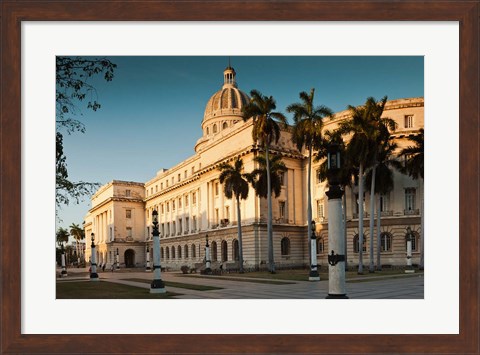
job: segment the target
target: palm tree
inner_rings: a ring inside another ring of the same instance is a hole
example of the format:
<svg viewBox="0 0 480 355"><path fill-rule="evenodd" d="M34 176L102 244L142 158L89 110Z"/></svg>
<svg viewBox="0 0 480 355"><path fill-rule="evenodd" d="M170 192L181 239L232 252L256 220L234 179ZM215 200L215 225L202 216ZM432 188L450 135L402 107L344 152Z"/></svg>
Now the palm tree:
<svg viewBox="0 0 480 355"><path fill-rule="evenodd" d="M69 234L69 232L65 229L61 227L59 227L56 233L56 241L59 247L61 247L62 246L64 242L68 242Z"/></svg>
<svg viewBox="0 0 480 355"><path fill-rule="evenodd" d="M76 250L78 261L77 259L78 263L80 260L80 256L79 241L84 239L85 238L85 234L83 228L81 228L78 224L72 223L69 228L70 228L70 235L73 236L76 241Z"/></svg>
<svg viewBox="0 0 480 355"><path fill-rule="evenodd" d="M243 169L243 161L238 156L233 166L225 162L221 163L218 168L221 172L219 179L220 183L224 184L224 193L227 198L230 199L235 196L236 201L238 221L237 222L239 247L239 267L240 273L244 273L243 266L243 252L242 235L241 218L240 199L247 199L249 190L248 179L247 181L248 174L242 173Z"/></svg>
<svg viewBox="0 0 480 355"><path fill-rule="evenodd" d="M268 97L255 90L250 91L251 98L248 104L243 107L242 112L244 122L251 118L254 122L252 132L252 137L254 142L258 142L263 148L265 152L266 161L267 199L268 213L267 224L268 246L268 256L270 272L275 274L272 225L272 217L271 184L269 152L270 146L272 142L278 143L280 136L280 124L286 126L287 122L283 113L272 111L276 109L276 102L272 96Z"/></svg>
<svg viewBox="0 0 480 355"><path fill-rule="evenodd" d="M282 160L280 155L270 155L267 161L266 155L260 155L254 158L260 167L255 169L250 173L249 173L247 178L252 185L257 195L262 198L266 198L271 200L271 194L274 193L275 197L279 196L281 192L281 176L287 169ZM269 240L269 264L271 273L275 273L275 268L273 252L273 238ZM271 203L269 203L267 225L272 222Z"/></svg>
<svg viewBox="0 0 480 355"><path fill-rule="evenodd" d="M294 123L292 131L292 139L300 152L305 147L308 151L307 195L307 207L308 241L311 241L312 227L311 229L312 219L312 207L311 184L312 153L313 149L318 149L322 139L323 120L327 117L332 118L334 112L324 105L314 107L313 103L315 90L313 87L309 95L303 91L299 95L302 102L289 105L286 109L289 112L294 114Z"/></svg>
<svg viewBox="0 0 480 355"><path fill-rule="evenodd" d="M401 171L407 174L415 180L418 180L421 186L422 195L421 200L421 254L419 268L423 270L424 264L424 212L423 210L424 206L423 191L424 169L424 130L422 127L417 135L407 137L415 144L413 146L409 146L401 150L399 156L405 158L405 164Z"/></svg>
<svg viewBox="0 0 480 355"><path fill-rule="evenodd" d="M397 148L397 144L390 140L386 140L378 152L378 162L375 171L375 183L374 187L375 189L374 193L370 192L371 199L376 193L377 213L377 258L376 263L378 272L382 270L381 263L381 214L380 195L385 195L394 189L394 180L392 167L396 167L396 161L393 156L394 153ZM373 177L373 169L371 169L366 177L366 184L371 186L371 184ZM373 244L373 238L372 240L372 246Z"/></svg>
<svg viewBox="0 0 480 355"><path fill-rule="evenodd" d="M379 137L384 133L380 127L379 123L381 114L387 100L386 96L378 103L373 97L369 97L363 106L356 107L349 105L348 108L352 116L350 120L347 120L339 124L338 132L343 135L351 136L347 146L347 154L352 160L353 166L358 167L359 203L359 226L358 230L359 236L359 262L358 273L363 275L363 224L364 208L363 210L364 182L364 175L365 169L375 165L376 157L375 152L378 145ZM373 258L371 254L371 262L373 262ZM372 247L370 252L373 253Z"/></svg>

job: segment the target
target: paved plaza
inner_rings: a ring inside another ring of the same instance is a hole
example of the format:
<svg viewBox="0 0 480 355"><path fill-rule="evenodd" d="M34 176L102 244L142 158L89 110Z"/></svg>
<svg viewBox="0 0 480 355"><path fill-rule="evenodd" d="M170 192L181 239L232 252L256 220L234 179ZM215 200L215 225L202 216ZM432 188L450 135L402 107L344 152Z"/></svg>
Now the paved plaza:
<svg viewBox="0 0 480 355"><path fill-rule="evenodd" d="M242 279L242 281L228 280L229 275L219 276L190 275L186 276L179 272L162 272L162 280L173 282L209 286L222 288L217 290L201 291L175 287L166 287L167 291L182 294L172 298L185 299L318 299L325 298L328 293L328 280L315 281L265 280L269 282L280 282L289 284L282 284L260 283L258 278L249 278L247 273L242 276L235 276L235 279ZM424 276L420 274L380 276L373 276L366 275L358 279L347 280L346 287L348 297L352 299L424 299ZM143 279L150 280L154 277L152 272L129 270L99 272L99 278L103 281L128 285L147 289L151 286L146 282L137 282L125 279ZM64 279L57 279L58 282L80 280L89 281L89 277L85 275L86 269L69 269L69 276Z"/></svg>

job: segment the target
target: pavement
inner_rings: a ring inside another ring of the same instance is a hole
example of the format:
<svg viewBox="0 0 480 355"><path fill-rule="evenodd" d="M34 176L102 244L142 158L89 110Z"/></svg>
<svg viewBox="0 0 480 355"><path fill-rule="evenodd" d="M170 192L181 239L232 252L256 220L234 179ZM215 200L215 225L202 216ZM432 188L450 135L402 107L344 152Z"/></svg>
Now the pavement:
<svg viewBox="0 0 480 355"><path fill-rule="evenodd" d="M235 281L227 280L228 274L224 276L209 276L194 274L185 276L180 272L162 272L162 280L167 281L217 287L222 288L218 290L201 291L167 286L167 291L182 294L174 297L180 299L321 299L326 297L328 293L328 280L314 281L301 281L279 280L274 281L288 282L290 284L281 284L259 283L257 278L249 278L248 273L241 277L243 281ZM347 280L346 284L347 296L352 299L424 299L424 280L423 273L404 274L386 276L362 277L359 283L357 279ZM133 286L147 289L151 288L149 283L131 281L127 280L136 278L149 280L153 280L153 273L135 269L126 270L98 272L99 278L103 281ZM76 280L89 282L88 269L84 268L76 269L71 267L66 278L57 278L58 282Z"/></svg>

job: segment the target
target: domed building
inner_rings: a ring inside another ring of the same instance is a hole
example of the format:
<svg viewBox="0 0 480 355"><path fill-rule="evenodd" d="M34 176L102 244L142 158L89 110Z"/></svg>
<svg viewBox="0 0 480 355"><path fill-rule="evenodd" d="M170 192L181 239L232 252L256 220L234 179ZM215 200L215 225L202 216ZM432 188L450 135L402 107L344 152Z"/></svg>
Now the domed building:
<svg viewBox="0 0 480 355"><path fill-rule="evenodd" d="M176 271L183 265L198 268L204 266L206 236L209 240L212 268L238 269L237 208L235 200L226 198L220 183L218 166L223 162L232 162L238 157L242 158L246 173L258 167L254 158L263 152L252 140L252 120L243 121L242 109L249 101L249 96L238 88L235 70L229 66L223 71L223 85L207 102L202 122L202 137L195 143L193 156L168 169L162 169L146 183L114 180L100 188L92 198L92 206L85 218L85 235L95 234L97 264L110 266L118 261L120 267L145 267L147 259L152 261L152 211L158 211L162 267ZM272 201L274 252L276 268L309 266L309 244L307 238L307 163L306 154L297 150L293 144L288 130L283 130L278 143L271 148L272 153L280 155L287 169L281 180L281 194ZM381 241L383 265L405 265L406 241L405 227L411 227L415 237L413 243L413 262L418 264L420 257L420 210L423 187L408 177L395 172L395 187L393 191L380 197L382 221ZM244 267L248 269L266 269L268 260L267 225L267 201L256 196L251 186L248 198L240 202ZM388 101L383 114L397 121L398 127L394 136L400 148L410 144L408 137L423 127L423 97ZM320 163L314 163L312 171L312 207L316 228L318 265L327 267L328 235L328 213L325 183L316 178ZM358 236L358 186L353 186L346 191L347 237L347 262L352 267L358 264L359 247ZM368 266L369 227L368 220L370 197L367 191L363 199L366 213L364 226L363 263ZM332 130L341 121L349 118L349 111L336 113L333 120L326 122L325 129ZM87 242L86 259L90 258L91 248Z"/></svg>

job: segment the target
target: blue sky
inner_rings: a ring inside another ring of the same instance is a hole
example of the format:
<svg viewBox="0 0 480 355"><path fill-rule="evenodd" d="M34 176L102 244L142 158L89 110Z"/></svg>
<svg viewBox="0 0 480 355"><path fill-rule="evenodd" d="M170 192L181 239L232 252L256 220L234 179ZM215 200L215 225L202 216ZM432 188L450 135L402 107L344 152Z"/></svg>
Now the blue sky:
<svg viewBox="0 0 480 355"><path fill-rule="evenodd" d="M188 56L130 57L107 57L117 65L112 82L106 82L99 76L90 81L96 88L101 108L95 112L86 109L83 104L77 105L81 114L76 117L86 125L86 133L64 134L64 151L67 158L69 178L74 181L80 180L104 184L114 179L143 182L153 178L159 169L172 167L186 158L193 155L195 142L202 136L201 125L207 100L223 86L223 71L228 64L228 57ZM335 112L342 111L349 105L361 105L369 95L379 99L386 95L391 99L424 96L424 59L419 56L388 56L362 57L272 56L268 57L236 56L230 58L231 66L235 68L238 87L248 94L253 88L277 99L277 109L286 114L285 109L289 104L299 101L299 92L315 88L315 104L327 105ZM68 227L72 223L81 224L91 204L87 197L84 202L78 205L63 206L58 213L61 220L56 226Z"/></svg>

